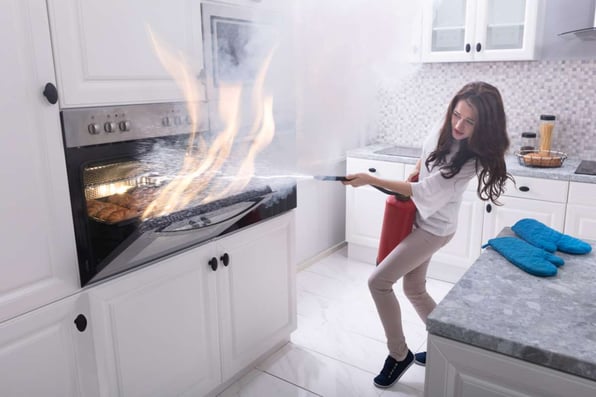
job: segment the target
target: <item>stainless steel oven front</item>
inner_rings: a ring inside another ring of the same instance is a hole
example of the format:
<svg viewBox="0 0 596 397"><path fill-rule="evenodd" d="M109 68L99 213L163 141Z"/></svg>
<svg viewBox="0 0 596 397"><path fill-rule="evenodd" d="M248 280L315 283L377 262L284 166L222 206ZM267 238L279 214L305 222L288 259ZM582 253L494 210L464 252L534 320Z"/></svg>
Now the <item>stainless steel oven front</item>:
<svg viewBox="0 0 596 397"><path fill-rule="evenodd" d="M231 146L225 162L207 156L209 144L215 138L206 123L195 123L189 116L185 102L66 109L61 112L72 211L82 286L111 277L289 210L296 207L296 184L292 178L250 178L238 188L230 189L236 180L235 147ZM215 162L220 162L217 168L212 167Z"/></svg>

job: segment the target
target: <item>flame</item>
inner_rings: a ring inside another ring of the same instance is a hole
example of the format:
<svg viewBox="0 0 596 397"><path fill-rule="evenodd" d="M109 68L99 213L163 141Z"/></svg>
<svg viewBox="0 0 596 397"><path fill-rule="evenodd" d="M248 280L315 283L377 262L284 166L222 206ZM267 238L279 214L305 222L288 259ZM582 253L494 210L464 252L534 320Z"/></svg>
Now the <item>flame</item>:
<svg viewBox="0 0 596 397"><path fill-rule="evenodd" d="M262 65L252 88L251 100L254 118L249 134L250 145L235 176L230 180L217 177L224 173L240 128L242 95L243 89L241 84L220 85L218 99L218 112L224 124L223 129L217 133L211 142L207 142L199 135L199 142L195 145L196 133L200 124L201 86L194 77L193 69L182 53L171 50L149 29L149 35L156 53L164 68L170 73L184 94L191 123L191 128L188 146L182 166L178 173L160 192L154 201L144 211L142 219L165 215L185 208L196 200L205 203L242 191L254 176L256 155L271 143L275 134L275 124L273 114L273 97L264 95L264 84L276 46L272 48ZM234 152L235 158L240 154Z"/></svg>

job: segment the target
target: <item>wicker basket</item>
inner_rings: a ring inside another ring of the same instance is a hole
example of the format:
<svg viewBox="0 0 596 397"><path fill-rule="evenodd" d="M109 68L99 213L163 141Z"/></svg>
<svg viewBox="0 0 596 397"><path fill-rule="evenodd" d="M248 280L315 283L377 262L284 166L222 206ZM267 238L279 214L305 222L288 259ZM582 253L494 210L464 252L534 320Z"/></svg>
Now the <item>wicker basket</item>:
<svg viewBox="0 0 596 397"><path fill-rule="evenodd" d="M555 151L526 150L516 152L515 154L518 159L519 163L524 166L535 167L561 167L564 161L567 157L566 153Z"/></svg>

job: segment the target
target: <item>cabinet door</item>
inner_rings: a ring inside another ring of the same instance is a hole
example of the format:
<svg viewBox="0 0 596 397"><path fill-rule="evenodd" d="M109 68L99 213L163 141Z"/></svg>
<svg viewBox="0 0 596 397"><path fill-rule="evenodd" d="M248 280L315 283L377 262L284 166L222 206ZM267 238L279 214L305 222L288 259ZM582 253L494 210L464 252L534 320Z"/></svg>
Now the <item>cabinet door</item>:
<svg viewBox="0 0 596 397"><path fill-rule="evenodd" d="M82 397L99 395L97 372L94 359L93 337L90 328L84 326L89 314L87 302L79 294L56 302L0 324L0 396L53 397ZM79 328L75 324L75 319Z"/></svg>
<svg viewBox="0 0 596 397"><path fill-rule="evenodd" d="M473 0L446 0L439 2L426 2L423 18L422 58L423 62L436 62L469 61L473 59L472 44L474 40L476 17L476 8L479 1Z"/></svg>
<svg viewBox="0 0 596 397"><path fill-rule="evenodd" d="M387 195L370 186L365 186L357 188L348 187L346 190L346 238L347 242L369 247L377 248L378 247ZM384 161L350 158L347 161L347 174L362 172L368 172L382 178L401 180L404 176L404 164Z"/></svg>
<svg viewBox="0 0 596 397"><path fill-rule="evenodd" d="M143 396L204 395L218 385L221 381L215 274L207 264L213 256L213 245L209 244L183 253L153 265L89 289L93 329L96 346L103 395L132 397Z"/></svg>
<svg viewBox="0 0 596 397"><path fill-rule="evenodd" d="M479 256L481 252L481 244L484 210L484 203L478 198L475 190L468 189L464 194L458 218L458 225L456 233L450 242L438 251L433 256L429 271L431 277L451 282L456 282L474 262Z"/></svg>
<svg viewBox="0 0 596 397"><path fill-rule="evenodd" d="M445 0L440 2L427 2L423 23L423 61L430 62L509 60L530 60L535 58L536 38L540 1L536 0Z"/></svg>
<svg viewBox="0 0 596 397"><path fill-rule="evenodd" d="M3 193L0 198L0 217L3 223L0 233L1 248L0 253L0 322L72 293L79 287L78 271L60 126L58 105L51 105L42 94L46 83L55 83L45 0L8 0L0 2L0 36L6 39L0 48L2 63L0 84L4 93L0 98L0 114L3 143L0 147L0 180L3 186Z"/></svg>
<svg viewBox="0 0 596 397"><path fill-rule="evenodd" d="M202 68L202 47L200 2L191 0L130 0L126 1L112 0L49 0L49 8L55 59L62 106L92 105L153 102L184 100L185 96L161 61L155 43L164 51L171 52L178 63L175 67L186 66L194 88L200 91L198 97L203 100L204 88L199 75Z"/></svg>
<svg viewBox="0 0 596 397"><path fill-rule="evenodd" d="M476 60L529 60L534 59L538 12L538 0L486 0L478 2L477 19L474 48L475 52L474 56Z"/></svg>
<svg viewBox="0 0 596 397"><path fill-rule="evenodd" d="M503 206L498 206L491 204L485 204L486 208L484 219L483 236L482 240L484 245L491 238L496 237L501 230L505 227L510 227L519 220L525 218L533 218L557 230L563 231L565 219L565 204L561 203L524 199L514 197L504 196L499 199Z"/></svg>
<svg viewBox="0 0 596 397"><path fill-rule="evenodd" d="M217 250L221 265L228 261L228 266L222 266L217 270L218 300L220 307L220 320L222 363L224 382L259 358L268 351L289 339L289 335L296 327L295 269L294 258L294 214L291 212L225 238L217 242Z"/></svg>
<svg viewBox="0 0 596 397"><path fill-rule="evenodd" d="M594 206L594 197L596 197L596 185L594 184L571 182L569 188L569 192L567 209L565 221L565 233L581 239L596 240L596 206Z"/></svg>

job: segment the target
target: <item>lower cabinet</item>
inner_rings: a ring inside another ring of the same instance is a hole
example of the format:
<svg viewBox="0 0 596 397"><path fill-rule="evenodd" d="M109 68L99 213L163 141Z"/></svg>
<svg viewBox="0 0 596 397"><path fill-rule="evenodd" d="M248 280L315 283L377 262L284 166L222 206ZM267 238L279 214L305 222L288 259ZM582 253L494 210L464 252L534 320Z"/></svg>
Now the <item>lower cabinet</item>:
<svg viewBox="0 0 596 397"><path fill-rule="evenodd" d="M87 324L90 317L87 298L82 294L77 294L4 322L0 324L0 396L47 397L94 397L99 395L96 364L94 358L93 332Z"/></svg>
<svg viewBox="0 0 596 397"><path fill-rule="evenodd" d="M230 379L273 348L288 340L296 325L293 231L293 212L216 241L190 250L163 261L89 289L92 325L102 396L196 396L205 395Z"/></svg>
<svg viewBox="0 0 596 397"><path fill-rule="evenodd" d="M568 202L566 210L565 225L565 233L581 239L596 240L596 205L593 200L596 196L596 184L583 183L577 182L571 182L569 188Z"/></svg>
<svg viewBox="0 0 596 397"><path fill-rule="evenodd" d="M428 397L440 396L451 397L498 397L511 396L522 397L526 396L557 397L561 396L592 397L596 394L596 382L490 351L434 335L429 335L427 346L427 363L425 380L424 395Z"/></svg>

